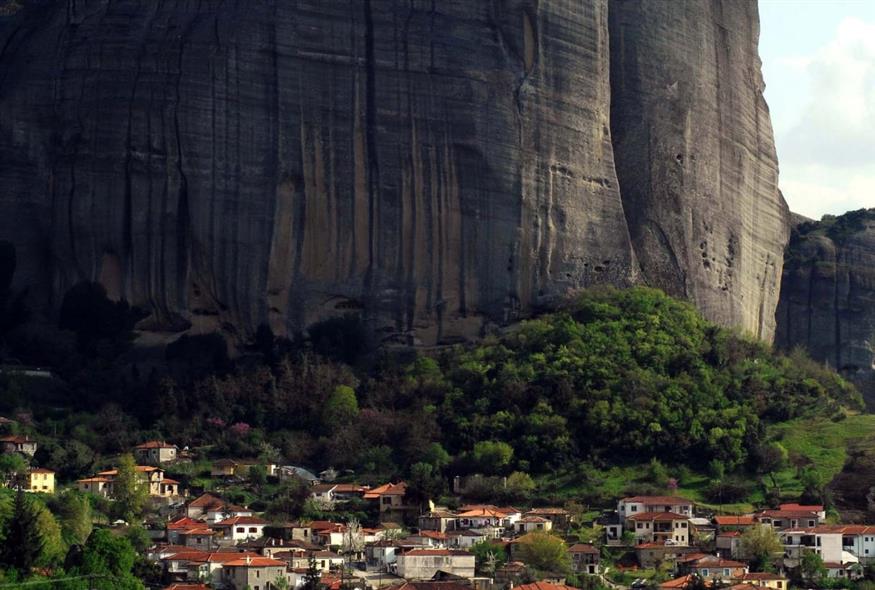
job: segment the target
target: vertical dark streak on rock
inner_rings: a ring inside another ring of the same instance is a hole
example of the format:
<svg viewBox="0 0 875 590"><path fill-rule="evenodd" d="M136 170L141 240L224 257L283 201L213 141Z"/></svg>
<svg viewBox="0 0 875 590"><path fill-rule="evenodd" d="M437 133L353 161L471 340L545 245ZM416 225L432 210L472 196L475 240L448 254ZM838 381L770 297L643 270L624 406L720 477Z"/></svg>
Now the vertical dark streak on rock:
<svg viewBox="0 0 875 590"><path fill-rule="evenodd" d="M191 259L190 248L190 243L192 231L188 197L188 181L184 168L179 113L179 108L182 97L181 90L181 83L183 75L185 42L197 18L193 17L185 31L181 34L177 65L176 93L174 105L174 126L176 149L176 166L180 181L177 209L177 223L176 234L177 238L176 269L177 304L181 309L186 307L189 268Z"/></svg>
<svg viewBox="0 0 875 590"><path fill-rule="evenodd" d="M833 263L833 305L834 333L835 367L837 371L842 369L841 355L842 347L841 322L841 317L839 300L840 258L841 254L840 245L836 242L835 255Z"/></svg>
<svg viewBox="0 0 875 590"><path fill-rule="evenodd" d="M371 291L380 252L379 243L378 212L380 193L380 173L377 143L376 68L374 28L371 0L363 0L364 12L365 36L366 99L366 137L368 168L368 189L369 207L368 211L369 241L369 257L365 280L366 290Z"/></svg>

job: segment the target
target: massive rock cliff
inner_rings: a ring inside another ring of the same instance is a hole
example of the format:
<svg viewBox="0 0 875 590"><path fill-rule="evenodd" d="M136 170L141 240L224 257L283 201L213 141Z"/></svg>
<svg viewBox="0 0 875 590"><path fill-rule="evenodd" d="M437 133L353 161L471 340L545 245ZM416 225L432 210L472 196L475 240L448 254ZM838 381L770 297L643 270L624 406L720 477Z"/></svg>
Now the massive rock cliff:
<svg viewBox="0 0 875 590"><path fill-rule="evenodd" d="M785 260L780 301L777 313L778 326L776 344L787 349L801 345L816 359L827 363L841 371L859 385L871 408L875 399L875 279L875 209L853 211L837 218L828 217L819 222L799 220L793 229Z"/></svg>
<svg viewBox="0 0 875 590"><path fill-rule="evenodd" d="M15 281L50 305L79 280L98 280L111 293L153 312L144 327L248 332L265 322L280 334L350 310L361 312L376 334L405 341L438 342L479 332L484 322L504 322L591 284L648 282L693 299L710 318L770 337L775 285L784 238L782 201L776 190L774 152L756 53L757 18L754 0L667 3L549 0L312 0L251 2L154 0L0 0L0 237L14 242L19 263ZM618 40L612 58L609 41L609 11ZM615 171L615 150L620 154L621 185ZM610 76L616 77L612 110Z"/></svg>
<svg viewBox="0 0 875 590"><path fill-rule="evenodd" d="M684 1L616 0L611 3L610 31L612 59L612 128L618 177L632 241L647 283L694 301L706 316L722 324L738 326L769 341L774 335L774 310L778 300L783 248L788 236L789 211L777 187L777 161L757 49L759 28L756 3L733 0Z"/></svg>

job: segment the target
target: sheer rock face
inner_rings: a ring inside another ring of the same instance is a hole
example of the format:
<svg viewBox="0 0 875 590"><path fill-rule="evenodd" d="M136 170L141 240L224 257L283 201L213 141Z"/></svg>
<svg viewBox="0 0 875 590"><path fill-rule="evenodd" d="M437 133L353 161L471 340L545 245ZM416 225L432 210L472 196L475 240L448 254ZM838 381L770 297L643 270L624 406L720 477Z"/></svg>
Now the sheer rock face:
<svg viewBox="0 0 875 590"><path fill-rule="evenodd" d="M418 334L426 342L475 331L483 318L503 321L575 289L598 283L630 284L635 266L615 177L609 127L607 2L314 0L247 3L134 0L125 2L56 2L4 27L0 68L0 183L3 187L4 232L12 233L28 265L24 280L39 278L57 294L80 279L102 280L112 294L152 307L160 324L215 320L249 329L265 321L280 333L347 310L365 309L377 332Z"/></svg>
<svg viewBox="0 0 875 590"><path fill-rule="evenodd" d="M777 187L777 162L757 48L759 29L756 1L718 0L687 2L640 0L616 0L611 3L612 128L618 177L629 229L646 282L676 296L690 298L709 319L724 325L735 325L768 341L774 336L774 310L778 300L783 248L788 238L789 211Z"/></svg>
<svg viewBox="0 0 875 590"><path fill-rule="evenodd" d="M875 208L848 213L834 220L801 222L794 227L785 259L780 302L777 313L778 325L776 344L787 349L801 345L816 359L827 363L855 381L864 392L871 408L875 399L875 280Z"/></svg>
<svg viewBox="0 0 875 590"><path fill-rule="evenodd" d="M280 334L302 329L316 320L356 310L382 338L430 344L480 332L486 322L502 323L589 285L646 282L692 299L709 318L769 337L787 215L776 189L774 153L756 51L756 5L749 0L644 3L610 2L615 66L609 48L608 1L532 0L313 0L249 2L154 0L32 0L0 15L0 233L15 244L19 263L15 281L51 306L78 280L99 280L111 294L154 311L144 327L249 333L264 322ZM614 160L617 148L624 193L621 199ZM612 118L610 76L617 77ZM612 146L611 118L620 133Z"/></svg>

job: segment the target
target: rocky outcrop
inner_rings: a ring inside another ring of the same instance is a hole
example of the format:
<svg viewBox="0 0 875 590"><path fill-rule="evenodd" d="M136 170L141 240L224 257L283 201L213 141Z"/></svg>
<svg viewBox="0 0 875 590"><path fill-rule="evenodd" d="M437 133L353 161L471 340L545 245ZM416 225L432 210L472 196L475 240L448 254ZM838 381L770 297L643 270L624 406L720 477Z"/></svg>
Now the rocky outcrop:
<svg viewBox="0 0 875 590"><path fill-rule="evenodd" d="M537 0L331 0L284 2L45 0L6 2L0 21L0 230L17 247L17 285L34 287L34 299L56 305L68 287L82 280L99 280L111 294L152 311L144 328L215 330L241 335L266 322L279 334L304 328L318 319L355 311L382 339L432 343L478 333L487 322L503 323L588 285L647 282L692 299L710 318L769 337L786 213L776 190L774 152L756 53L757 15L752 0L661 3ZM609 50L609 7L617 46ZM610 77L617 77L612 111Z"/></svg>
<svg viewBox="0 0 875 590"><path fill-rule="evenodd" d="M858 384L871 408L875 399L875 279L875 209L853 211L839 217L826 217L820 222L802 221L794 227L785 258L780 302L777 313L778 327L775 344L787 349L797 346L803 346L813 358L828 363Z"/></svg>
<svg viewBox="0 0 875 590"><path fill-rule="evenodd" d="M616 0L611 3L611 30L612 130L618 176L630 233L646 282L676 296L690 298L710 320L739 327L769 341L774 333L774 310L778 300L782 250L787 239L789 212L777 186L777 161L757 49L759 27L756 2L733 0L682 2L642 0Z"/></svg>

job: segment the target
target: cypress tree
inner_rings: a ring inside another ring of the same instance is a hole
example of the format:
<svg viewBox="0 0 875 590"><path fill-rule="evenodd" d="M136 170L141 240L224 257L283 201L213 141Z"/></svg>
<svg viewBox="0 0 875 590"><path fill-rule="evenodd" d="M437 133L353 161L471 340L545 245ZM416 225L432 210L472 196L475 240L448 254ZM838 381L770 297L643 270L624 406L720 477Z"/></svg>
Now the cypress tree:
<svg viewBox="0 0 875 590"><path fill-rule="evenodd" d="M5 525L3 543L0 549L0 562L7 567L15 569L25 575L29 574L43 551L44 541L38 527L38 512L23 490L19 488L15 498L12 515Z"/></svg>

